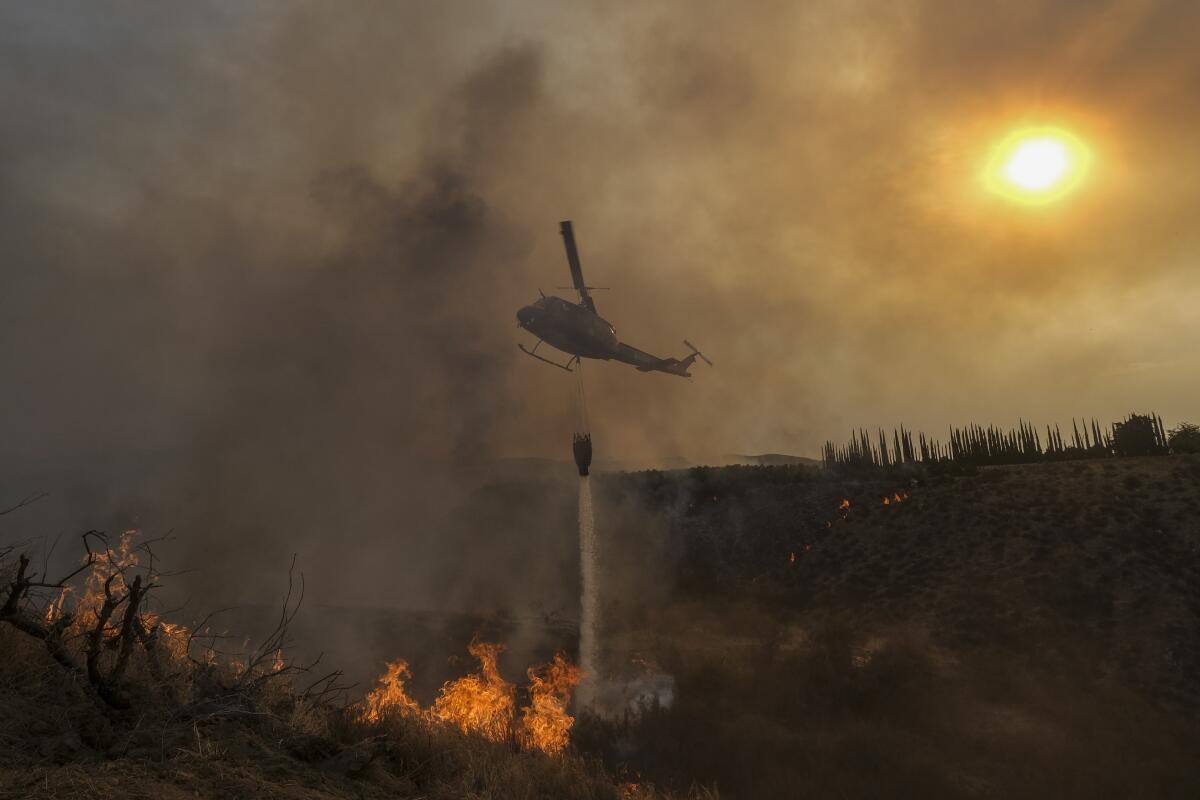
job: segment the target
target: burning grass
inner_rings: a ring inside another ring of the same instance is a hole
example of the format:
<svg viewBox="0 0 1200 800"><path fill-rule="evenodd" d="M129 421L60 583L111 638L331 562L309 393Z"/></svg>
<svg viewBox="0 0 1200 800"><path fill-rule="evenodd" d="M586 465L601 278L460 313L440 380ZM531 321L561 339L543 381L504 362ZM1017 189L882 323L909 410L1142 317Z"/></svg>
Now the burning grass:
<svg viewBox="0 0 1200 800"><path fill-rule="evenodd" d="M503 645L475 640L469 646L469 653L480 662L480 671L446 683L431 707L425 710L405 691L405 681L411 677L405 660L390 662L375 688L368 693L358 711L358 718L367 723L379 723L396 716L418 720L430 725L442 725L495 742L515 742L525 749L560 756L570 744L570 731L574 721L566 710L581 676L580 670L560 653L548 664L532 667L527 671L529 704L522 708L519 723L515 714L516 686L501 677L497 661Z"/></svg>
<svg viewBox="0 0 1200 800"><path fill-rule="evenodd" d="M529 668L528 675L530 682L530 704L522 712L521 740L528 747L536 748L552 755L561 754L570 744L570 731L575 721L566 711L571 695L581 678L580 669L558 654L551 663L539 668Z"/></svg>
<svg viewBox="0 0 1200 800"><path fill-rule="evenodd" d="M504 646L498 644L473 641L469 647L470 654L480 661L481 669L479 673L469 675L445 684L430 713L434 719L456 726L465 733L478 733L493 741L505 741L512 737L515 687L500 676L496 661Z"/></svg>
<svg viewBox="0 0 1200 800"><path fill-rule="evenodd" d="M500 675L497 660L501 645L479 641L469 648L480 664L479 671L447 683L435 703L425 710L406 693L407 663L395 660L360 704L349 705L336 671L324 675L287 659L287 629L302 596L302 579L289 591L277 629L256 646L227 652L206 619L185 627L145 607L159 574L152 569L153 556L130 531L111 549L99 534L90 540L86 561L68 580L50 582L31 573L27 559L11 561L12 549L0 556L0 798L181 797L420 797L442 800L476 797L618 799L621 791L596 763L582 759L568 747L572 718L565 712L580 671L562 656L529 671L528 703L517 712L517 689Z"/></svg>
<svg viewBox="0 0 1200 800"><path fill-rule="evenodd" d="M391 715L417 715L422 713L419 704L408 695L405 686L406 681L412 677L407 662L402 659L387 663L385 672L378 680L378 685L367 694L363 702L360 714L361 719L370 723L379 723Z"/></svg>

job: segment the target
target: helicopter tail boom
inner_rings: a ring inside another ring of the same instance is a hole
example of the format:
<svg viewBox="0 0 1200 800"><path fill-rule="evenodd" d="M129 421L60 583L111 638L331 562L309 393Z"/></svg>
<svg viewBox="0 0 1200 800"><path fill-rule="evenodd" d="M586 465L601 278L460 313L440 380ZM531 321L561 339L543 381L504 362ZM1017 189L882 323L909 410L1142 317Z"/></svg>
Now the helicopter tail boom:
<svg viewBox="0 0 1200 800"><path fill-rule="evenodd" d="M711 366L712 362L693 345L685 340L685 344L692 352L687 356L681 359L673 358L660 358L623 343L619 344L616 359L632 365L641 372L659 371L684 377L690 377L689 369L698 357Z"/></svg>

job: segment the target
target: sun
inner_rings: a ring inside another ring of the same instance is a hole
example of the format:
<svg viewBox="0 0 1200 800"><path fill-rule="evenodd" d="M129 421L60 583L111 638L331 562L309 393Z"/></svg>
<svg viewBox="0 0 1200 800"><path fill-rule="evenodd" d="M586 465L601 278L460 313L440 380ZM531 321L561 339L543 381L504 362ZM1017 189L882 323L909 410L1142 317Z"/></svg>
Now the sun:
<svg viewBox="0 0 1200 800"><path fill-rule="evenodd" d="M1091 157L1089 150L1078 137L1064 130L1056 128L1026 128L1012 133L995 148L985 174L985 183L989 189L1011 200L1026 204L1039 205L1058 199L1072 190L1083 180L1090 165Z"/></svg>
<svg viewBox="0 0 1200 800"><path fill-rule="evenodd" d="M1014 185L1024 190L1034 192L1046 191L1058 184L1068 170L1070 163L1066 145L1060 140L1052 138L1033 138L1022 141L1004 165L1004 177Z"/></svg>

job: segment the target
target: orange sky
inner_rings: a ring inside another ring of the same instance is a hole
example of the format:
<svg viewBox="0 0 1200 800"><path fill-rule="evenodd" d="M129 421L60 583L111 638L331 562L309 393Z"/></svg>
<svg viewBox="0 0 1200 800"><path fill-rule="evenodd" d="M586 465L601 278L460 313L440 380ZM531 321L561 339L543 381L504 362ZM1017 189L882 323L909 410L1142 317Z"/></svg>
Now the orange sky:
<svg viewBox="0 0 1200 800"><path fill-rule="evenodd" d="M6 269L55 272L65 284L102 279L126 334L84 357L62 333L54 358L96 363L151 335L163 370L122 376L151 390L160 435L176 444L224 396L252 390L268 405L287 382L250 388L212 365L254 341L258 306L308 292L325 264L346 258L363 283L389 280L389 257L422 259L392 291L422 298L402 311L428 318L389 323L385 295L343 298L349 307L322 311L330 325L355 317L398 351L423 347L418 334L464 339L438 358L403 357L438 409L457 410L458 393L470 391L498 452L547 453L566 425L567 376L518 359L512 311L536 293L567 282L556 221L574 218L588 280L614 288L597 299L624 339L653 353L677 354L686 335L718 362L689 383L603 364L586 368L594 419L615 454L814 451L853 426L900 423L937 432L952 422L1113 418L1130 409L1156 409L1170 421L1197 416L1200 379L1189 358L1198 343L1196 105L1200 63L1194 44L1200 16L1193 3L1106 3L758 3L734 10L726 3L594 4L438 4L438 8L363 4L352 14L320 4L287 4L254 13L196 5L186 14L120 13L90 25L86 11L7 9L4 91L25 111L4 136L6 201L70 243L29 242L31 257ZM1095 162L1083 186L1050 206L1025 209L980 189L989 148L1025 124L1063 126L1089 143ZM504 244L487 238L433 288L421 283L442 252L388 253L388 201L416 192L442 169L483 208ZM331 173L354 169L382 204L370 220L341 200L324 206L315 187ZM117 438L142 420L95 418L64 400L76 437ZM44 359L25 364L20 350L8 357L30 384L11 412L49 413L40 401ZM42 318L7 323L16 339L87 298L41 296ZM386 397L401 377L366 366L352 375L362 393ZM159 306L167 326L146 319L142 300ZM423 430L460 427L452 415Z"/></svg>
<svg viewBox="0 0 1200 800"><path fill-rule="evenodd" d="M514 310L568 280L556 223L573 218L585 272L601 310L628 343L661 355L680 354L686 336L715 360L690 382L604 363L584 368L599 458L652 459L668 455L779 452L813 455L853 427L900 424L939 435L952 423L1060 422L1090 414L1107 423L1134 409L1200 422L1199 182L1200 6L1189 2L705 2L547 3L11 4L0 8L0 238L5 242L0 317L4 477L88 468L114 483L117 461L162 473L232 541L255 541L271 564L305 535L320 543L330 528L384 531L429 498L395 493L433 459L475 454L565 456L574 378L520 356ZM1022 126L1061 126L1087 142L1094 159L1085 181L1066 198L1038 208L1015 205L980 186L991 147ZM259 538L271 526L288 531L288 542Z"/></svg>

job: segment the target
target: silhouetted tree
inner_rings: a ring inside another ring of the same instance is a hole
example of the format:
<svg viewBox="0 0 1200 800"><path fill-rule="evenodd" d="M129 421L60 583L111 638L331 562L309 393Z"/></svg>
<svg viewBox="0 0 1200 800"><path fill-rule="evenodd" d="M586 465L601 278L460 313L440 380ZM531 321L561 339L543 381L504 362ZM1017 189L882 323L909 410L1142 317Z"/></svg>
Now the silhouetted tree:
<svg viewBox="0 0 1200 800"><path fill-rule="evenodd" d="M1160 416L1131 414L1123 422L1113 423L1111 435L1094 419L1072 420L1070 445L1064 439L1060 427L1047 425L1045 442L1036 426L1022 419L1014 430L971 424L963 428L950 426L946 445L919 432L914 446L914 433L903 426L893 430L891 440L881 428L874 435L863 429L853 432L847 445L838 447L828 440L823 447L823 459L827 466L855 470L873 470L911 464L952 462L959 465L976 466L1034 463L1045 460L1068 460L1140 455L1160 455L1168 453L1168 437ZM1180 447L1194 447L1200 453L1200 427L1186 423L1175 431L1185 431ZM1174 449L1178 453L1194 451Z"/></svg>
<svg viewBox="0 0 1200 800"><path fill-rule="evenodd" d="M1200 425L1184 422L1170 431L1168 437L1168 444L1171 452L1180 454L1191 453L1200 453Z"/></svg>
<svg viewBox="0 0 1200 800"><path fill-rule="evenodd" d="M1165 452L1165 442L1162 442L1156 420L1152 416L1132 414L1123 422L1114 423L1112 440L1114 453L1119 456L1139 456L1160 454Z"/></svg>

